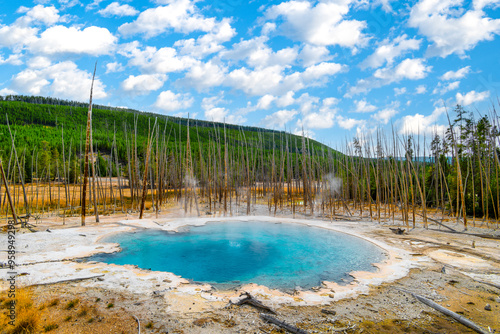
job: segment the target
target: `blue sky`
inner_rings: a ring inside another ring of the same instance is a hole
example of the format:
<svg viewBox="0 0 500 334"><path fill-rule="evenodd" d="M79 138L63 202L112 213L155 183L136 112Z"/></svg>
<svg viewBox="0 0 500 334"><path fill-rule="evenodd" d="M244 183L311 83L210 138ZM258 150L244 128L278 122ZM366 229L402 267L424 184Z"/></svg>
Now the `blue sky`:
<svg viewBox="0 0 500 334"><path fill-rule="evenodd" d="M265 127L299 133L304 129L310 136L334 147L356 135L373 133L377 129L393 129L401 134L424 134L441 133L447 124L445 105L450 111L458 102L468 110L481 114L489 113L497 105L500 87L500 0L425 0L402 2L388 0L268 1L223 0L219 1L163 0L140 1L128 0L113 1L99 0L90 1L68 0L2 1L0 16L0 95L16 94L49 96L87 102L94 63L98 61L94 97L95 103L185 117L188 113L194 118Z"/></svg>

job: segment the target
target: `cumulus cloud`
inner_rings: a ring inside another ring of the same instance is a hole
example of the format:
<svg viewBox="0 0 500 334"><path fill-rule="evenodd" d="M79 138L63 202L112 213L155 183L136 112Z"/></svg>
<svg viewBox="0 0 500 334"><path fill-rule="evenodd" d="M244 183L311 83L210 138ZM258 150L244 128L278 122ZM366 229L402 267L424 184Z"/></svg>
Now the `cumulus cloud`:
<svg viewBox="0 0 500 334"><path fill-rule="evenodd" d="M443 134L447 127L445 125L441 125L437 124L440 116L446 113L446 107L437 107L431 114L427 116L417 113L414 115L408 115L403 117L400 122L400 127L399 132L406 135L417 134L428 134L430 135L437 132Z"/></svg>
<svg viewBox="0 0 500 334"><path fill-rule="evenodd" d="M374 74L374 77L392 82L401 81L399 80L405 79L416 80L425 78L432 68L431 66L424 66L424 60L419 58L413 59L408 58L404 60L394 68L386 68L377 70Z"/></svg>
<svg viewBox="0 0 500 334"><path fill-rule="evenodd" d="M194 99L188 94L183 94L179 93L177 94L169 90L160 93L154 105L156 107L162 110L169 112L173 112L179 110L186 109L192 106Z"/></svg>
<svg viewBox="0 0 500 334"><path fill-rule="evenodd" d="M355 112L363 113L367 113L375 111L378 108L365 100L363 99L364 100L355 101Z"/></svg>
<svg viewBox="0 0 500 334"><path fill-rule="evenodd" d="M275 99L277 98L272 95L268 94L266 94L259 99L257 105L257 109L269 109L273 101L277 100Z"/></svg>
<svg viewBox="0 0 500 334"><path fill-rule="evenodd" d="M48 28L40 36L29 44L30 50L34 53L41 53L50 55L62 53L85 54L96 56L110 53L114 50L117 40L115 36L110 33L108 29L94 26L88 27L82 30L76 27L67 27L59 25Z"/></svg>
<svg viewBox="0 0 500 334"><path fill-rule="evenodd" d="M12 81L12 88L23 94L40 95L55 96L66 99L81 101L86 101L89 97L92 80L92 74L88 72L80 70L74 62L66 61L42 67L33 67L24 70L15 75ZM104 85L97 77L94 84L93 98L98 99L107 97Z"/></svg>
<svg viewBox="0 0 500 334"><path fill-rule="evenodd" d="M296 110L291 110L283 109L266 116L262 122L265 127L270 128L282 128L288 123L293 120L294 116L298 113Z"/></svg>
<svg viewBox="0 0 500 334"><path fill-rule="evenodd" d="M361 68L377 68L385 64L392 65L394 61L394 59L410 51L417 50L420 48L421 40L415 39L416 38L408 39L407 35L404 34L391 41L386 39L377 47L374 53L364 60L361 64Z"/></svg>
<svg viewBox="0 0 500 334"><path fill-rule="evenodd" d="M226 69L211 61L204 63L200 61L190 67L184 78L180 80L180 82L189 86L193 87L199 91L207 90L209 88L221 85L224 82L226 74Z"/></svg>
<svg viewBox="0 0 500 334"><path fill-rule="evenodd" d="M139 76L130 75L122 84L122 89L126 91L134 94L141 95L146 94L152 91L160 89L163 85L167 78L166 74L144 74Z"/></svg>
<svg viewBox="0 0 500 334"><path fill-rule="evenodd" d="M98 11L98 13L105 17L118 16L118 17L129 16L134 16L136 15L140 12L133 7L127 4L121 5L117 2L113 2L110 4L105 8Z"/></svg>
<svg viewBox="0 0 500 334"><path fill-rule="evenodd" d="M240 114L236 113L230 114L228 109L223 107L218 106L228 102L224 100L224 94L222 91L219 95L205 98L204 97L202 101L201 106L204 111L204 115L206 120L217 122L224 122L232 124L240 124L245 122L247 120Z"/></svg>
<svg viewBox="0 0 500 334"><path fill-rule="evenodd" d="M443 95L448 92L454 90L458 89L459 85L460 85L460 81L454 81L443 85L442 83L438 83L437 87L433 90L433 94L439 94Z"/></svg>
<svg viewBox="0 0 500 334"><path fill-rule="evenodd" d="M470 73L470 66L467 66L460 69L456 71L449 71L444 74L440 77L440 79L445 81L450 80L455 80L464 78L466 75Z"/></svg>
<svg viewBox="0 0 500 334"><path fill-rule="evenodd" d="M398 87L394 88L395 97L396 96L397 96L405 94L407 91L406 87L403 87L399 88Z"/></svg>
<svg viewBox="0 0 500 334"><path fill-rule="evenodd" d="M351 118L346 118L340 115L336 117L336 120L338 125L342 128L347 130L351 130L352 128L356 126L360 126L364 124L365 122L364 120L360 120Z"/></svg>
<svg viewBox="0 0 500 334"><path fill-rule="evenodd" d="M423 94L427 92L427 89L425 85L420 85L416 87L415 92L417 94Z"/></svg>
<svg viewBox="0 0 500 334"><path fill-rule="evenodd" d="M215 18L206 18L199 13L194 1L186 0L172 0L165 6L159 6L154 8L150 8L140 13L138 17L135 21L121 25L118 29L121 34L127 36L138 34L143 34L147 37L153 37L169 31L171 29L176 32L185 33L190 33L196 31L210 32L216 25Z"/></svg>
<svg viewBox="0 0 500 334"><path fill-rule="evenodd" d="M36 36L38 32L38 28L29 27L25 27L13 25L7 26L5 25L1 26L0 24L0 46L8 47L21 46L25 44L28 44L32 41L36 40Z"/></svg>
<svg viewBox="0 0 500 334"><path fill-rule="evenodd" d="M124 69L123 65L117 62L111 62L106 64L106 74L111 73L120 72L124 70Z"/></svg>
<svg viewBox="0 0 500 334"><path fill-rule="evenodd" d="M40 4L32 8L28 8L21 6L18 10L19 13L27 13L16 21L16 25L21 25L38 24L40 23L48 26L52 25L56 23L60 20L59 11L53 6L44 7L44 6Z"/></svg>
<svg viewBox="0 0 500 334"><path fill-rule="evenodd" d="M366 41L366 38L361 31L366 27L366 23L362 21L345 19L349 11L350 0L335 2L320 2L313 6L312 2L304 1L294 1L292 0L272 6L266 10L265 17L269 20L283 19L283 23L278 28L282 34L296 40L304 42L313 45L327 46L328 45L339 45L345 47L355 48L364 45Z"/></svg>
<svg viewBox="0 0 500 334"><path fill-rule="evenodd" d="M22 55L20 54L10 54L7 58L3 58L3 57L4 56L0 55L0 65L6 64L15 65L20 65L23 63L21 59Z"/></svg>
<svg viewBox="0 0 500 334"><path fill-rule="evenodd" d="M291 91L296 91L307 87L320 85L324 83L328 77L333 75L343 70L343 66L335 63L322 63L308 67L304 72L296 72L286 75L283 66L277 65L267 67L260 69L251 70L247 68L236 69L230 72L227 77L226 84L232 87L243 91L249 95L261 95L270 94L279 96Z"/></svg>
<svg viewBox="0 0 500 334"><path fill-rule="evenodd" d="M321 112L313 112L306 115L300 120L297 122L298 126L302 126L307 129L324 129L331 128L334 124L334 118L337 112L330 110L326 110Z"/></svg>
<svg viewBox="0 0 500 334"><path fill-rule="evenodd" d="M398 82L404 79L413 80L417 80L425 78L432 69L432 66L428 66L424 64L425 60L418 58L415 59L407 58L395 67L387 67L376 70L372 78L358 80L355 86L351 87L345 95L347 98L362 93L367 93L372 89L381 87L390 84L394 82Z"/></svg>
<svg viewBox="0 0 500 334"><path fill-rule="evenodd" d="M427 51L430 56L436 56L445 57L451 54L456 54L463 57L466 55L466 51L473 49L479 42L487 40L493 40L494 36L500 33L500 19L493 19L487 16L483 10L484 7L489 4L489 1L473 1L474 5L472 9L468 10L461 8L457 10L457 6L463 6L463 0L420 0L411 10L409 21L409 26L418 28L420 33L427 37L432 43Z"/></svg>
<svg viewBox="0 0 500 334"><path fill-rule="evenodd" d="M19 94L15 91L7 88L2 88L4 89L0 89L0 96L15 95Z"/></svg>
<svg viewBox="0 0 500 334"><path fill-rule="evenodd" d="M327 47L323 46L317 46L306 44L302 49L298 57L302 61L303 66L307 67L323 62L333 59L333 57Z"/></svg>
<svg viewBox="0 0 500 334"><path fill-rule="evenodd" d="M456 96L457 104L464 105L462 106L467 106L473 104L473 103L482 101L486 99L490 96L490 92L489 91L477 92L473 90L463 95L461 93L457 93Z"/></svg>
<svg viewBox="0 0 500 334"><path fill-rule="evenodd" d="M394 108L386 108L382 110L381 110L373 115L372 118L379 122L383 124L388 124L388 123L392 117L393 118L399 112Z"/></svg>
<svg viewBox="0 0 500 334"><path fill-rule="evenodd" d="M139 67L143 72L152 73L166 73L182 71L198 63L196 60L188 56L179 56L174 48L169 47L165 47L158 49L154 47L145 47L144 49L140 49L138 43L134 42L123 46L121 48L118 52L122 55L130 59L129 61L129 65Z"/></svg>
<svg viewBox="0 0 500 334"><path fill-rule="evenodd" d="M233 44L232 48L221 53L221 58L231 60L236 62L241 61L245 61L250 67L257 68L262 68L277 65L290 65L295 62L298 55L297 47L290 47L281 49L275 52L265 43L269 40L267 36L261 36L246 40Z"/></svg>
<svg viewBox="0 0 500 334"><path fill-rule="evenodd" d="M223 19L220 23L216 24L211 31L195 39L194 38L179 40L175 42L174 46L179 47L180 53L192 56L198 58L202 58L206 56L220 51L224 48L222 44L232 39L236 33L235 29L231 26L228 19Z"/></svg>
<svg viewBox="0 0 500 334"><path fill-rule="evenodd" d="M294 103L295 102L295 98L294 97L295 93L293 91L289 91L277 98L276 103L277 106L281 108L286 107Z"/></svg>

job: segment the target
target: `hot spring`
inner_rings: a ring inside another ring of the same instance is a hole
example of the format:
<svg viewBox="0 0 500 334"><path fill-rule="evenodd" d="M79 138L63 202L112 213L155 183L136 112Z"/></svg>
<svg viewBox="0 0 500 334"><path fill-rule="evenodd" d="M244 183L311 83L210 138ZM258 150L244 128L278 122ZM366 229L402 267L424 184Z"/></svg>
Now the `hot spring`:
<svg viewBox="0 0 500 334"><path fill-rule="evenodd" d="M350 280L349 272L361 270L366 271L377 270L372 264L383 261L386 256L382 249L363 239L346 234L325 229L296 224L260 222L217 222L195 227L190 226L179 232L169 232L158 230L143 230L135 232L117 234L107 238L103 241L119 243L122 251L110 254L100 254L93 256L89 260L122 265L126 264L135 265L141 268L169 272L197 282L206 282L223 290L249 283L255 283L282 290L289 290L299 287L306 289L320 285L322 281L346 282Z"/></svg>

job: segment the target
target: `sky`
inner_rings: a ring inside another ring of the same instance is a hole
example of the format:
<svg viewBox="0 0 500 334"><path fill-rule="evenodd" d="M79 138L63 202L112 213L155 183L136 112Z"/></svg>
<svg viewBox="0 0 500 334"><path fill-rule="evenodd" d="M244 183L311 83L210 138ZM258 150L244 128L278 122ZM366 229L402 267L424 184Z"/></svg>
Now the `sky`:
<svg viewBox="0 0 500 334"><path fill-rule="evenodd" d="M458 103L478 116L499 108L500 72L500 0L430 0L408 1L375 0L283 1L234 0L194 1L190 0L112 1L49 0L19 1L0 0L0 95L18 94L53 97L88 102L94 66L97 62L93 99L94 103L162 114L262 127L307 135L333 147L356 136L364 136L380 129L405 135L442 133L448 122L446 116Z"/></svg>

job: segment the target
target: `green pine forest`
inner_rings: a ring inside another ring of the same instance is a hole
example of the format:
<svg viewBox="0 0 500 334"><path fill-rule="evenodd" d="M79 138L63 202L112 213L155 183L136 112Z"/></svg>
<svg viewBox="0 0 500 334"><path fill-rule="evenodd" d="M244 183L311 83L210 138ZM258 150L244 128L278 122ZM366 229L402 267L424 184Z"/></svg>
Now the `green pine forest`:
<svg viewBox="0 0 500 334"><path fill-rule="evenodd" d="M454 217L467 227L468 221L498 221L500 205L498 130L495 108L483 115L458 105L448 111L449 126L446 132L429 135L404 135L394 130L389 133L381 131L338 145L335 150L311 139L279 131L159 115L134 110L95 105L92 109L92 146L96 164L87 172L100 178L91 188L98 196L89 196L88 205L102 212L120 210L139 210L141 199L148 197L147 209L159 209L169 201L176 201L191 209L193 201L207 204L207 210L232 210L233 205L240 205L250 213L253 205L268 204L270 212L280 210L322 215L331 219L338 217L366 216L372 219L397 221L409 227L411 223L422 222L425 226L440 217ZM69 185L82 185L83 177L88 104L43 97L25 96L5 96L0 101L0 157L9 184L22 186L24 195L31 184L31 196L35 196L32 184L53 183L54 187L64 187L66 194L62 200L39 204L27 197L27 204L18 193L17 209L23 212L46 211L56 207L66 214L79 212L79 197L68 193ZM4 186L0 181L0 213L8 215ZM105 192L107 178L118 178L118 187ZM128 193L122 193L121 189L130 189Z"/></svg>

